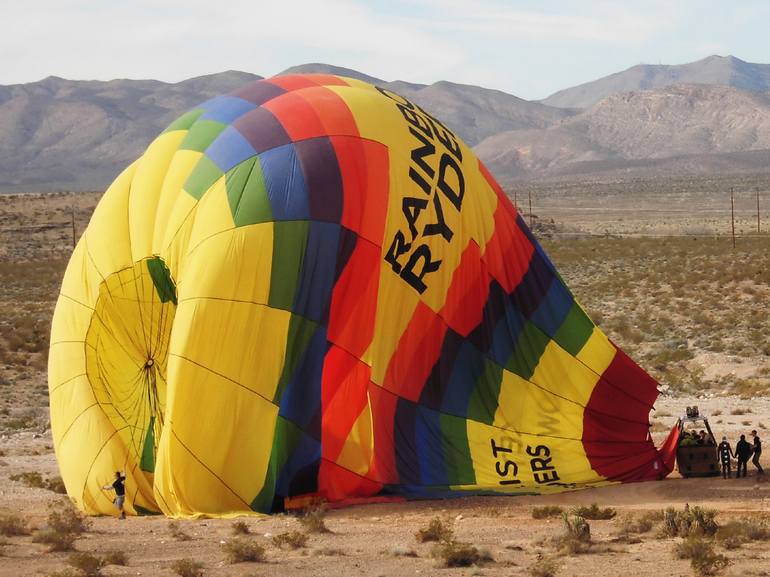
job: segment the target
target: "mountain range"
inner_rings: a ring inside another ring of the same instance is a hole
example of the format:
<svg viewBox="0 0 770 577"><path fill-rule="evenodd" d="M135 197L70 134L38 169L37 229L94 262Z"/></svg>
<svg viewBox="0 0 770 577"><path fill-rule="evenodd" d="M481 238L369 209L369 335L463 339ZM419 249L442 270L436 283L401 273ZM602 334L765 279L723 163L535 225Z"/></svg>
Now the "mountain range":
<svg viewBox="0 0 770 577"><path fill-rule="evenodd" d="M712 56L696 62L676 66L642 65L556 93L539 102L521 99L501 91L444 81L428 85L380 79L352 70L325 64L306 64L288 69L280 74L320 72L351 76L386 87L420 104L456 131L503 182L556 178L680 175L770 171L770 65L749 63L734 57ZM76 81L53 77L27 84L0 86L0 191L29 190L102 190L175 117L204 100L261 77L244 72L230 71L171 83L150 80Z"/></svg>

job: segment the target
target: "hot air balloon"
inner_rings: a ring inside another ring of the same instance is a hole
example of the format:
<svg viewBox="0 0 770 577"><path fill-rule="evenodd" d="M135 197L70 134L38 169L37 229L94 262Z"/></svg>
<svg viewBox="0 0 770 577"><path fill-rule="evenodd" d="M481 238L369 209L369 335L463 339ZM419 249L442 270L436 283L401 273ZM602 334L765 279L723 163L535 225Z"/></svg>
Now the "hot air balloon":
<svg viewBox="0 0 770 577"><path fill-rule="evenodd" d="M119 471L126 470L127 511L132 514L161 513L178 517L272 512L306 499L407 498L473 494L530 494L663 477L671 469L650 438L648 416L657 395L657 383L593 325L492 175L451 129L418 105L386 89L333 75L293 75L261 80L206 102L177 119L109 186L71 256L53 319L49 366L51 424L58 464L70 498L86 513L113 513L112 496L101 489Z"/></svg>

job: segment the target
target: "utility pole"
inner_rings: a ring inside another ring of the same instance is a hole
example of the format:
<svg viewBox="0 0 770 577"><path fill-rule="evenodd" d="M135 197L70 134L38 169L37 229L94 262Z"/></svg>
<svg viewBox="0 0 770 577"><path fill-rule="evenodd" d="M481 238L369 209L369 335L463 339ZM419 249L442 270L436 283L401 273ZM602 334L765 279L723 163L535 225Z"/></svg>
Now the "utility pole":
<svg viewBox="0 0 770 577"><path fill-rule="evenodd" d="M759 235L761 231L760 218L760 206L759 193L759 189L757 186L756 191L756 195L757 217L757 232Z"/></svg>
<svg viewBox="0 0 770 577"><path fill-rule="evenodd" d="M72 245L73 249L75 248L76 244L76 236L75 213L75 206L73 202L71 209L71 217L72 239Z"/></svg>
<svg viewBox="0 0 770 577"><path fill-rule="evenodd" d="M731 198L731 218L732 240L732 244L734 250L736 247L735 231L734 212L734 191L733 187L730 188Z"/></svg>
<svg viewBox="0 0 770 577"><path fill-rule="evenodd" d="M532 200L531 189L529 189L529 226L531 230L533 226Z"/></svg>

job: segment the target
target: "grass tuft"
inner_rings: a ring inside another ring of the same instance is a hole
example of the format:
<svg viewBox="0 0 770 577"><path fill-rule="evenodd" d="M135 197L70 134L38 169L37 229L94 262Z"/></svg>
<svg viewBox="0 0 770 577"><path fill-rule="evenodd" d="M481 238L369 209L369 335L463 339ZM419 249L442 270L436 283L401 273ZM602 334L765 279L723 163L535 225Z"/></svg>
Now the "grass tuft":
<svg viewBox="0 0 770 577"><path fill-rule="evenodd" d="M553 518L557 518L561 516L563 512L563 508L559 506L548 505L541 507L534 507L532 511L532 518L536 519Z"/></svg>
<svg viewBox="0 0 770 577"><path fill-rule="evenodd" d="M192 559L186 558L175 561L172 565L171 568L174 573L180 577L204 577L204 565L200 562Z"/></svg>
<svg viewBox="0 0 770 577"><path fill-rule="evenodd" d="M265 548L260 544L253 540L241 537L236 537L224 545L229 563L256 562L263 562L265 559Z"/></svg>
<svg viewBox="0 0 770 577"><path fill-rule="evenodd" d="M431 520L427 526L420 529L415 533L415 537L418 543L431 542L447 542L452 541L454 533L449 521L445 521L438 517L431 519Z"/></svg>
<svg viewBox="0 0 770 577"><path fill-rule="evenodd" d="M308 535L299 531L293 531L281 533L272 537L272 541L275 546L279 548L286 547L292 549L298 549L306 546L308 539Z"/></svg>

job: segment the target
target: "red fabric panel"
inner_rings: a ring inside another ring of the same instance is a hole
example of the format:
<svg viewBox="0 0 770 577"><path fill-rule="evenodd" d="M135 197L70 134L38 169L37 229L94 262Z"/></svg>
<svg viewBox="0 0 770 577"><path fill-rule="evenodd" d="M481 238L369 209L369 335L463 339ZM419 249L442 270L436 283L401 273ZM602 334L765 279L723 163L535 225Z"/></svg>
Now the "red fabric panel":
<svg viewBox="0 0 770 577"><path fill-rule="evenodd" d="M333 462L322 460L319 471L319 493L331 501L338 501L353 497L366 497L374 495L381 490L382 485L353 473Z"/></svg>
<svg viewBox="0 0 770 577"><path fill-rule="evenodd" d="M284 76L277 76L266 79L264 81L278 86L288 91L292 91L318 85L316 81L314 81L310 75L286 75Z"/></svg>
<svg viewBox="0 0 770 577"><path fill-rule="evenodd" d="M664 442L659 449L660 458L665 468L667 474L671 473L674 470L676 457L676 453L680 436L679 421L677 421Z"/></svg>
<svg viewBox="0 0 770 577"><path fill-rule="evenodd" d="M371 374L371 368L354 356L333 344L325 356L322 380L322 459L336 461L355 421L367 403L367 390Z"/></svg>
<svg viewBox="0 0 770 577"><path fill-rule="evenodd" d="M356 138L333 136L331 140L335 150L343 182L344 197L342 225L378 246L382 246L389 191L389 161L387 148L380 143Z"/></svg>
<svg viewBox="0 0 770 577"><path fill-rule="evenodd" d="M384 383L385 388L402 397L416 402L419 398L423 387L434 365L439 357L447 326L443 320L423 302L419 302L412 317L400 339L396 350L389 363L386 373Z"/></svg>
<svg viewBox="0 0 770 577"><path fill-rule="evenodd" d="M449 326L456 332L465 337L482 321L483 309L488 297L489 287L489 277L480 255L479 247L475 242L471 241L463 252L460 263L454 272L441 314Z"/></svg>
<svg viewBox="0 0 770 577"><path fill-rule="evenodd" d="M494 214L495 228L492 236L487 243L483 258L490 275L497 280L506 292L510 293L517 286L528 269L534 247L518 225L515 219L507 211L504 203L500 200Z"/></svg>
<svg viewBox="0 0 770 577"><path fill-rule="evenodd" d="M603 375L603 379L627 393L629 397L638 400L635 406L630 410L644 412L644 421L648 418L649 410L653 408L654 403L658 396L657 383L653 378L642 369L616 345L617 352L612 362Z"/></svg>
<svg viewBox="0 0 770 577"><path fill-rule="evenodd" d="M480 172L484 177L487 182L497 195L498 199L498 204L500 208L515 220L516 220L518 214L515 206L505 193L484 164L479 159L478 163Z"/></svg>
<svg viewBox="0 0 770 577"><path fill-rule="evenodd" d="M375 324L380 270L380 248L364 240L359 239L348 262L333 289L327 336L328 340L336 344L353 355L360 358L369 346L373 337Z"/></svg>
<svg viewBox="0 0 770 577"><path fill-rule="evenodd" d="M288 92L265 103L262 107L268 110L277 118L292 141L302 140L326 135L324 126L313 107L298 92Z"/></svg>
<svg viewBox="0 0 770 577"><path fill-rule="evenodd" d="M398 400L396 396L373 383L369 383L369 400L372 412L375 449L374 461L370 470L368 477L384 484L394 484L399 482L398 470L395 463L394 434L395 413Z"/></svg>
<svg viewBox="0 0 770 577"><path fill-rule="evenodd" d="M323 86L319 86L301 90L296 93L308 102L321 122L327 135L359 136L357 125L351 112L344 100L335 92Z"/></svg>

